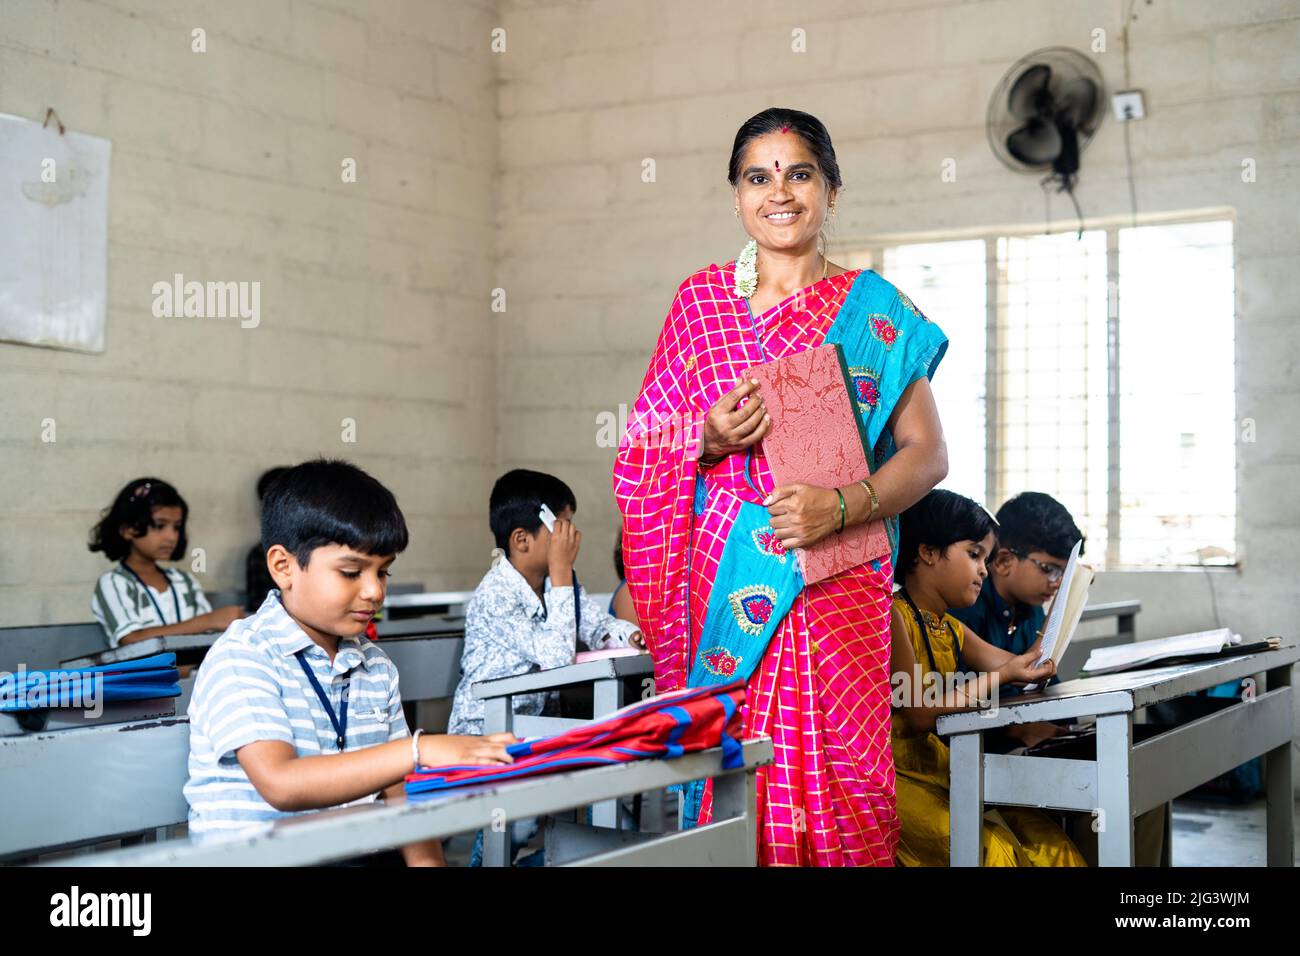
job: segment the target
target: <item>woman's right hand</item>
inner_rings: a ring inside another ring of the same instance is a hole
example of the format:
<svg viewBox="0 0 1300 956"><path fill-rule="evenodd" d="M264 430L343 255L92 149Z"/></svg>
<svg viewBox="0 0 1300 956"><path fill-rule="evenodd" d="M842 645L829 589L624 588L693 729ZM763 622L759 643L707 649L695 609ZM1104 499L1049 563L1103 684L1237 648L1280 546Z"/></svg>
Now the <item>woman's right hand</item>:
<svg viewBox="0 0 1300 956"><path fill-rule="evenodd" d="M759 385L755 379L743 380L734 388L723 396L711 407L704 424L701 452L701 458L717 459L757 443L771 430L772 420L766 412L762 399L757 394ZM740 402L752 394L752 399L742 408L738 407Z"/></svg>

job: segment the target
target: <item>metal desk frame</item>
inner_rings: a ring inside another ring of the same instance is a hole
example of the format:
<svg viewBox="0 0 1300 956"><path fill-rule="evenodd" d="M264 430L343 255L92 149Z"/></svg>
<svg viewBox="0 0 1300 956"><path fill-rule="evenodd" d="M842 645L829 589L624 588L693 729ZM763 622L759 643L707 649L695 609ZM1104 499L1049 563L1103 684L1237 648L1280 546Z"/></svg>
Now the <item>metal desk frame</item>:
<svg viewBox="0 0 1300 956"><path fill-rule="evenodd" d="M186 821L189 807L182 791L188 776L189 722L182 716L151 721L108 724L0 738L0 776L11 783L0 833L0 856L26 856L148 832ZM68 860L78 865L91 857L82 855Z"/></svg>
<svg viewBox="0 0 1300 956"><path fill-rule="evenodd" d="M450 792L432 799L382 802L285 818L245 833L206 839L178 839L46 864L113 867L176 866L305 866L337 861L416 842L484 829L489 832L502 821L555 813L589 803L706 777L714 779L714 822L691 830L671 833L574 861L573 866L754 866L757 854L756 769L772 761L772 739L758 738L742 742L743 766L732 770L721 769L721 747L668 760L644 760Z"/></svg>
<svg viewBox="0 0 1300 956"><path fill-rule="evenodd" d="M398 670L400 695L404 703L442 699L454 696L460 677L460 668L463 649L463 632L430 633L426 630L409 636L385 636L382 632L376 645L385 652Z"/></svg>
<svg viewBox="0 0 1300 956"><path fill-rule="evenodd" d="M464 609L473 595L473 591L463 592L428 592L395 594L390 592L386 598L384 608L403 611L415 609L444 609L449 610L456 608Z"/></svg>
<svg viewBox="0 0 1300 956"><path fill-rule="evenodd" d="M509 731L520 737L553 735L590 722L588 720L514 714L513 695L543 692L590 683L593 688L593 719L599 719L615 712L625 705L623 682L626 678L649 677L653 682L653 661L649 654L641 654L634 656L609 657L518 676L474 683L472 693L485 703L484 735ZM483 861L485 866L508 866L510 861L509 833L488 831L484 835ZM592 822L594 826L615 829L618 822L616 801L606 801L592 805Z"/></svg>
<svg viewBox="0 0 1300 956"><path fill-rule="evenodd" d="M1135 599L1090 605L1085 607L1081 613L1079 621L1084 622L1112 617L1117 617L1117 633L1128 638L1129 643L1136 638L1136 616L1141 610L1141 603Z"/></svg>
<svg viewBox="0 0 1300 956"><path fill-rule="evenodd" d="M59 666L63 668L75 668L104 665L141 659L158 654L170 652L177 653L179 663L190 663L179 659L183 655L208 650L222 634L222 630L191 634L165 635L106 649L94 654L62 661Z"/></svg>
<svg viewBox="0 0 1300 956"><path fill-rule="evenodd" d="M1079 622L1092 622L1113 618L1116 622L1114 631L1086 636L1076 633L1058 665L1059 680L1064 681L1081 676L1082 667L1093 650L1103 647L1136 642L1136 619L1141 610L1141 603L1135 599L1091 605L1084 608Z"/></svg>
<svg viewBox="0 0 1300 956"><path fill-rule="evenodd" d="M1102 866L1133 866L1133 819L1256 756L1266 756L1267 862L1269 866L1294 866L1294 813L1291 754L1294 714L1291 668L1300 658L1300 648L1291 645L1266 652L1069 681L1001 704L996 710L949 714L937 719L936 734L950 735L950 853L953 866L979 866L984 802L1098 813L1098 855ZM1097 749L1095 761L984 753L983 732L1016 723L1077 718L1096 715ZM1229 681L1255 677L1255 696L1135 744L1134 715L1141 708Z"/></svg>

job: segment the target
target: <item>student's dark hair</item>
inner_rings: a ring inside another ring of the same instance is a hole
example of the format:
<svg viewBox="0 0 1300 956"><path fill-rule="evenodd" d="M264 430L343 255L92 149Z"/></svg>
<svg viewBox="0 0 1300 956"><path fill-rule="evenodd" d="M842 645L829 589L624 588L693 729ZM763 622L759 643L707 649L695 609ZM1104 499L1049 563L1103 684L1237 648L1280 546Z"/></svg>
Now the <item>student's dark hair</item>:
<svg viewBox="0 0 1300 956"><path fill-rule="evenodd" d="M383 556L397 554L407 547L409 539L407 525L394 495L378 480L348 461L317 459L288 468L272 482L263 499L261 511L261 546L264 551L278 544L293 554L301 567L307 568L312 552L317 548L333 544L342 545L362 553Z"/></svg>
<svg viewBox="0 0 1300 956"><path fill-rule="evenodd" d="M840 170L830 135L821 121L808 113L793 109L772 107L760 112L744 122L736 133L728 169L728 180L734 188L738 185L741 174L741 165L748 146L755 139L787 127L807 144L830 188L835 189L842 186Z"/></svg>
<svg viewBox="0 0 1300 956"><path fill-rule="evenodd" d="M1042 551L1060 560L1068 560L1074 545L1085 538L1067 509L1058 501L1045 493L1035 492L1024 492L1006 501L997 512L998 532L997 548L1006 548L1023 556L1035 551Z"/></svg>
<svg viewBox="0 0 1300 956"><path fill-rule="evenodd" d="M623 558L623 545L621 531L617 538L613 556L617 576L620 581L626 580L624 559Z"/></svg>
<svg viewBox="0 0 1300 956"><path fill-rule="evenodd" d="M955 543L966 541L980 541L991 531L997 533L997 524L984 508L969 498L944 489L934 489L900 515L900 533L898 563L895 572L896 580L902 581L918 562L920 546L927 545L942 550Z"/></svg>
<svg viewBox="0 0 1300 956"><path fill-rule="evenodd" d="M546 504L557 517L566 506L577 511L576 498L567 484L552 475L524 469L516 469L506 473L497 480L491 492L489 503L489 523L497 547L508 553L510 535L514 529L521 528L530 534L535 534L542 524L539 514L542 503Z"/></svg>
<svg viewBox="0 0 1300 956"><path fill-rule="evenodd" d="M169 560L180 560L187 551L186 527L188 519L188 506L174 486L156 477L142 477L129 482L118 492L113 503L101 516L101 520L91 531L89 550L101 552L111 561L121 561L131 553L131 541L120 534L124 525L140 535L146 535L152 523L154 509L161 507L180 507L182 517L177 544Z"/></svg>
<svg viewBox="0 0 1300 956"><path fill-rule="evenodd" d="M264 471L258 479L256 486L256 491L259 501L264 499L268 490L273 482L284 473L289 470L289 466L277 466Z"/></svg>

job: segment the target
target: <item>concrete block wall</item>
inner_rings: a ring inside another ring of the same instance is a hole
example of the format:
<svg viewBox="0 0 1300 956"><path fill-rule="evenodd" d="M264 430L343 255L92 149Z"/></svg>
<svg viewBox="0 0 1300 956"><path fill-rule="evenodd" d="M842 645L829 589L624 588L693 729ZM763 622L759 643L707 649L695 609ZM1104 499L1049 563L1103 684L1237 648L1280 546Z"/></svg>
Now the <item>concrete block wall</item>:
<svg viewBox="0 0 1300 956"><path fill-rule="evenodd" d="M1090 51L1094 29L1106 30L1106 52L1094 55L1111 90L1125 88L1121 33L1127 0L1032 0L824 2L598 3L542 0L501 4L510 44L499 75L501 207L497 275L512 297L501 324L498 454L502 464L551 468L575 485L586 536L580 568L594 584L613 581L608 559L618 522L608 483L614 452L597 444L597 417L633 400L676 286L692 270L735 257L745 240L732 215L725 169L735 131L746 118L773 104L794 107L819 115L833 136L846 185L832 242L844 251L881 237L1043 222L1043 198L1035 180L1010 174L989 152L983 124L989 95L1006 70L1022 55L1052 44ZM1207 0L1138 0L1130 30L1129 85L1145 91L1149 118L1132 126L1132 147L1141 213L1229 207L1235 211L1238 301L1236 378L1238 418L1255 418L1257 442L1238 446L1239 569L1212 572L1220 616L1243 634L1290 633L1300 584L1288 558L1300 525L1295 496L1286 492L1300 474L1300 450L1287 421L1300 406L1296 321L1300 294L1300 4L1276 0L1223 4ZM1141 636L1206 628L1213 612L1206 573L1197 571L1105 572L1095 588L1098 600L1142 599ZM1121 128L1109 120L1085 153L1078 200L1090 216L1121 216L1129 210ZM941 182L940 162L956 158L957 182ZM1242 183L1241 160L1256 159L1257 182ZM1063 196L1053 206L1058 225L1074 222ZM656 182L642 181L642 161L655 159ZM805 30L806 53L791 52L795 29Z"/></svg>
<svg viewBox="0 0 1300 956"><path fill-rule="evenodd" d="M732 258L745 240L731 214L725 167L736 126L767 105L790 105L820 115L834 136L847 184L833 241L844 250L873 238L1042 221L1042 196L1033 181L1008 174L989 153L982 124L989 91L1016 57L1052 43L1088 49L1094 28L1107 30L1107 53L1096 55L1110 88L1124 86L1120 33L1127 0L819 0L794 8L774 0L731 2L336 0L6 0L0 28L0 110L38 118L52 104L70 127L113 139L107 352L100 357L0 344L0 477L13 492L0 501L0 625L85 620L88 583L104 566L81 542L120 483L148 471L171 477L193 504L193 540L209 552L208 586L236 585L242 553L255 534L252 482L263 467L319 453L347 455L393 484L415 533L397 576L437 587L472 587L487 561L485 506L489 482L507 466L549 468L575 486L586 540L578 570L593 589L611 586L616 516L598 418L632 401L676 284L695 268ZM1238 266L1237 389L1239 418L1254 417L1258 441L1238 448L1241 569L1214 573L1221 616L1249 634L1283 629L1300 588L1287 560L1300 517L1289 491L1300 464L1285 416L1296 407L1297 173L1300 8L1283 0L1138 0L1131 30L1130 84L1146 91L1150 118L1131 128L1142 212L1229 206L1235 210ZM1145 635L1203 627L1211 604L1202 572L1104 573L1097 596L1142 598ZM218 320L154 319L149 286L178 272L189 278L261 281L263 321L257 330ZM1128 203L1120 128L1109 122L1086 153L1079 200L1091 215L1123 215ZM947 156L958 160L958 181L941 183L937 168ZM58 420L59 442L40 444L39 421ZM358 183L340 182L342 157L358 159ZM487 302L494 287L506 290L507 311L494 315ZM190 52L190 30L207 29L208 53ZM506 28L506 52L488 52L492 27ZM357 443L340 442L342 418L357 419ZM1258 181L1241 183L1241 158L1256 159ZM805 30L807 53L791 52L792 30ZM655 182L642 181L644 159L655 160Z"/></svg>
<svg viewBox="0 0 1300 956"><path fill-rule="evenodd" d="M70 129L112 139L106 351L98 356L0 343L0 485L0 626L89 620L90 587L108 563L85 549L88 531L124 481L154 473L175 483L191 505L191 545L207 552L206 588L242 585L244 553L257 536L254 482L264 468L321 454L351 458L394 488L412 529L412 546L395 567L395 578L462 589L478 579L491 546L482 514L496 463L496 329L488 314L496 230L496 69L488 45L494 5L477 2L295 0L5 0L0 7L0 111L39 120L51 105ZM235 319L154 318L151 286L179 272L187 279L261 282L261 322L243 329ZM57 421L57 442L40 442L44 418ZM343 183L342 160L356 159L357 182ZM193 29L206 30L206 53L192 51ZM356 420L356 442L343 441L343 419Z"/></svg>

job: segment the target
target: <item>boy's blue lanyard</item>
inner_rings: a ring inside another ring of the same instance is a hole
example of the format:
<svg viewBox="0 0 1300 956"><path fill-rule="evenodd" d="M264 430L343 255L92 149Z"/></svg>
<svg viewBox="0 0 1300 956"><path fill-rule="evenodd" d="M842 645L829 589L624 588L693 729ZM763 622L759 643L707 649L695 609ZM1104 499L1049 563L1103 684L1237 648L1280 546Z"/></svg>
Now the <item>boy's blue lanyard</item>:
<svg viewBox="0 0 1300 956"><path fill-rule="evenodd" d="M341 752L345 747L350 677L344 679L342 686L340 711L337 717L329 699L304 656L306 649L295 652L295 655L322 704L336 733L336 743Z"/></svg>
<svg viewBox="0 0 1300 956"><path fill-rule="evenodd" d="M575 605L575 625L577 640L581 643L581 630L580 626L581 614L581 607L578 577L575 569L573 572L573 589Z"/></svg>
<svg viewBox="0 0 1300 956"><path fill-rule="evenodd" d="M131 568L123 561L120 566L129 573L141 586L152 602L161 624L165 626L167 623L160 606L154 596L152 588ZM164 576L168 582L168 588L173 598L176 615L176 623L181 623L181 614L179 602L179 597L174 585L164 571Z"/></svg>
<svg viewBox="0 0 1300 956"><path fill-rule="evenodd" d="M572 573L572 584L575 606L575 628L577 641L581 642L581 608L578 575L577 577L576 568ZM546 605L544 593L542 598L543 614L543 620L548 614L548 609Z"/></svg>

